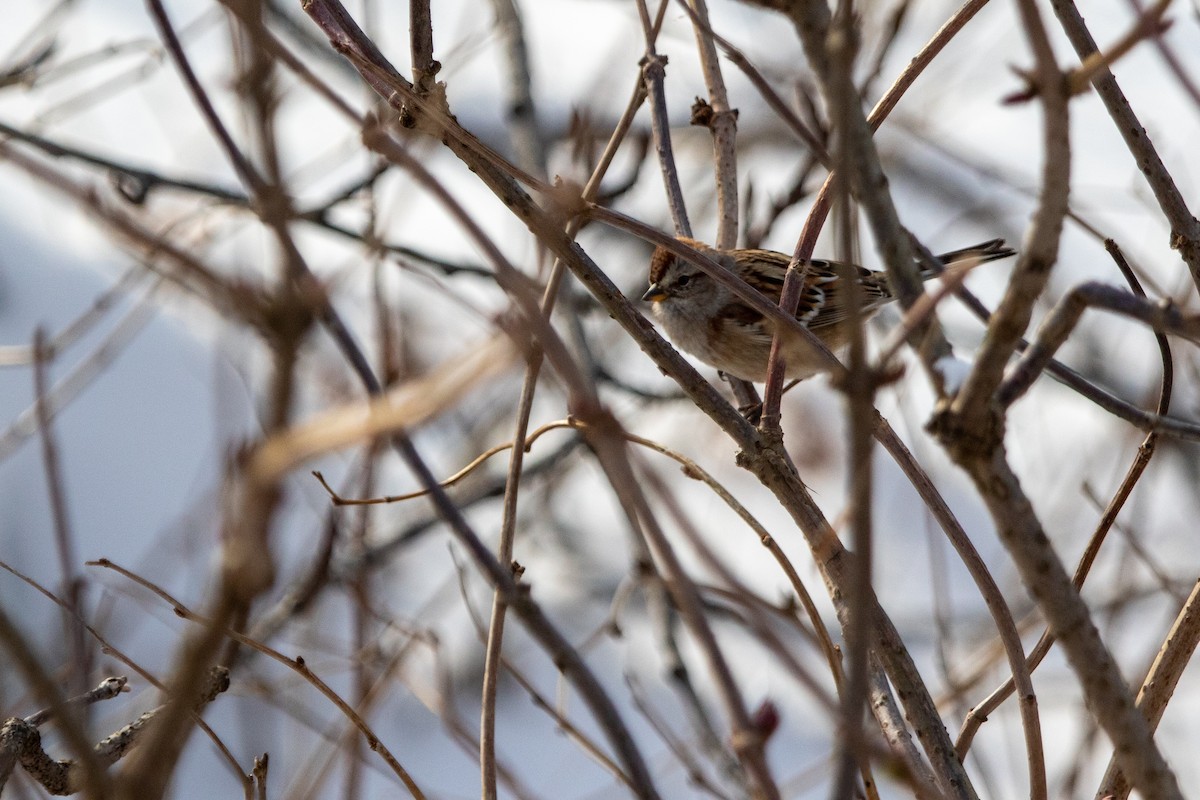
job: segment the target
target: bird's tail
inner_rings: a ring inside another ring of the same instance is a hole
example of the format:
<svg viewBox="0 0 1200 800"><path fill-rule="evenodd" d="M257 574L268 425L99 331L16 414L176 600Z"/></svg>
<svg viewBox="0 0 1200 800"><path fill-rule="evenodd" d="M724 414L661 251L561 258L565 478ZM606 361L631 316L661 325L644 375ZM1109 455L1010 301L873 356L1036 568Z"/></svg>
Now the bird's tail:
<svg viewBox="0 0 1200 800"><path fill-rule="evenodd" d="M943 266L948 267L959 264L976 265L1016 255L1016 251L1006 246L1003 239L997 238L972 246L942 254L937 257Z"/></svg>

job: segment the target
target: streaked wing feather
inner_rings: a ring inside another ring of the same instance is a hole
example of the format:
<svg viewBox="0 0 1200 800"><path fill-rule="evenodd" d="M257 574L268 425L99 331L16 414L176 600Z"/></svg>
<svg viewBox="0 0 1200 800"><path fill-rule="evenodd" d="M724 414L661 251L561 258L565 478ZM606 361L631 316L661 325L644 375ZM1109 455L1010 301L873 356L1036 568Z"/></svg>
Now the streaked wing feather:
<svg viewBox="0 0 1200 800"><path fill-rule="evenodd" d="M843 293L836 288L842 270L840 263L822 259L812 259L809 263L796 314L798 320L813 328L834 325L846 319L847 315ZM790 258L782 253L766 250L752 250L745 253L743 258L755 261L760 269L747 281L774 302L779 300ZM851 264L857 272L864 294L865 310L871 310L891 299L892 295L888 287L884 274ZM731 314L731 323L750 334L770 340L770 327L763 324L762 317L755 312L755 318L743 320Z"/></svg>
<svg viewBox="0 0 1200 800"><path fill-rule="evenodd" d="M838 289L842 266L836 262L814 260L806 284L797 316L812 329L838 324L848 317L844 292ZM888 301L891 297L884 275L859 266L851 265L857 272L863 292L864 310L871 310Z"/></svg>

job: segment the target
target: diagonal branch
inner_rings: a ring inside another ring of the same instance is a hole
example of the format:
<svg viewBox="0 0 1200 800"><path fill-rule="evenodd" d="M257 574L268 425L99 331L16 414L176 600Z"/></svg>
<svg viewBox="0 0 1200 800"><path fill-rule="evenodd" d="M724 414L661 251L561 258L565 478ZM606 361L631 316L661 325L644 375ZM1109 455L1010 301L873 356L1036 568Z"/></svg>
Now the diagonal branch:
<svg viewBox="0 0 1200 800"><path fill-rule="evenodd" d="M996 402L1002 407L1009 406L1024 394L1049 363L1058 349L1065 341L1088 308L1102 309L1143 322L1157 331L1176 334L1200 344L1200 316L1184 314L1179 308L1169 303L1154 303L1118 287L1096 282L1088 282L1075 287L1054 307L1043 322L1034 341L1010 371L996 393Z"/></svg>

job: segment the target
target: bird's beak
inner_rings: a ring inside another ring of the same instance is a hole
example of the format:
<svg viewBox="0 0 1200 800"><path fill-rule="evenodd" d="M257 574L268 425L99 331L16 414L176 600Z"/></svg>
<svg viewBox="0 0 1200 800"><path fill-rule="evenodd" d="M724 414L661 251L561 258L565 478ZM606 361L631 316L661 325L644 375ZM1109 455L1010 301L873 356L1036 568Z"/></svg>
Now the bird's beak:
<svg viewBox="0 0 1200 800"><path fill-rule="evenodd" d="M642 295L641 300L647 302L655 302L663 300L667 297L667 293L656 283L652 283L644 294Z"/></svg>

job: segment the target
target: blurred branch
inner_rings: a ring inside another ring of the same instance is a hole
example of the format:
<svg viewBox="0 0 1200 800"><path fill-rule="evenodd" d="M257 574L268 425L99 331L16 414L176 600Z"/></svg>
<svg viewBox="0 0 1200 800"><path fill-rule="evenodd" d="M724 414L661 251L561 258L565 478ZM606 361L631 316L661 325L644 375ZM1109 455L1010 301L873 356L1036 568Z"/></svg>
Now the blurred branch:
<svg viewBox="0 0 1200 800"><path fill-rule="evenodd" d="M1102 78L1105 73L1111 74L1111 66L1118 60L1127 54L1140 42L1147 39L1158 39L1170 28L1170 22L1162 19L1172 0L1159 0L1151 8L1140 14L1132 28L1107 51L1103 53L1096 51L1085 57L1079 67L1069 73L1068 78L1071 95L1081 94L1087 91L1092 81Z"/></svg>
<svg viewBox="0 0 1200 800"><path fill-rule="evenodd" d="M263 184L262 178L236 143L218 114L207 93L191 66L161 0L147 0L149 11L161 38L203 119L221 146L228 160L239 178L252 194L257 194Z"/></svg>
<svg viewBox="0 0 1200 800"><path fill-rule="evenodd" d="M63 472L59 457L57 438L52 424L47 392L49 360L46 351L46 334L39 327L34 334L34 366L35 412L41 444L41 453L45 474L61 580L60 593L66 604L63 619L63 639L67 642L72 670L65 681L68 689L80 689L87 684L93 661L91 651L86 647L85 632L80 620L84 597L84 578L76 573L78 563L76 538L71 525Z"/></svg>
<svg viewBox="0 0 1200 800"><path fill-rule="evenodd" d="M276 481L306 462L322 454L340 450L352 444L390 435L398 430L418 425L454 406L463 395L482 380L510 367L517 354L508 338L494 337L477 344L469 355L453 359L422 378L399 384L366 405L356 402L326 411L265 439L247 461L246 471L251 480L265 482ZM354 504L338 500L335 495L336 504Z"/></svg>
<svg viewBox="0 0 1200 800"><path fill-rule="evenodd" d="M538 119L525 28L517 0L490 0L496 15L497 28L503 45L506 86L508 93L508 119L511 140L517 164L531 174L546 175L546 147Z"/></svg>
<svg viewBox="0 0 1200 800"><path fill-rule="evenodd" d="M848 595L848 618L844 659L846 678L841 696L839 733L834 748L833 796L847 797L854 793L861 772L864 784L874 784L869 771L865 710L872 704L870 629L875 561L874 472L875 443L872 438L875 395L888 378L883 368L868 363L865 339L864 292L855 267L848 265L855 247L850 196L844 181L836 199L841 224L835 252L842 260L837 275L846 290L846 324L850 332L845 355L847 370L833 386L843 395L846 415L847 489L849 539L855 556ZM858 34L849 5L841 5L824 35L831 70L819 76L828 104L835 146L833 152L835 168L845 175L857 170L853 159L862 156L848 131L861 123L871 142L853 80L853 71L858 52ZM848 91L836 104L828 103L832 95ZM815 0L809 4L817 7L824 0Z"/></svg>
<svg viewBox="0 0 1200 800"><path fill-rule="evenodd" d="M85 150L68 146L12 127L0 122L0 133L33 146L52 157L71 159L107 170L114 188L124 199L135 205L143 205L154 191L165 188L211 198L234 207L252 210L253 201L245 193L216 184L190 180L107 158ZM389 167L386 162L373 168L365 175L332 192L329 197L305 209L298 209L291 215L295 219L304 221L339 235L367 243L368 237L365 233L352 230L330 219L330 210L372 185ZM409 246L380 241L377 246L386 251L422 262L446 274L467 273L491 276L489 272L475 265L450 262ZM0 349L0 365L3 365L3 349Z"/></svg>
<svg viewBox="0 0 1200 800"><path fill-rule="evenodd" d="M296 673L328 699L361 731L374 752L378 753L402 782L414 798L424 798L423 794L408 773L361 716L335 691L308 667L303 656L289 657L263 643L229 628L222 626L218 620L194 612L161 587L107 559L102 559L90 564L114 571L131 581L149 590L169 605L177 616L202 627L204 631L217 630L219 635L266 656Z"/></svg>
<svg viewBox="0 0 1200 800"><path fill-rule="evenodd" d="M26 143L54 158L67 158L110 171L113 185L124 198L135 205L142 204L153 190L160 188L170 188L206 196L239 206L248 206L250 201L245 193L209 182L195 181L163 175L159 172L116 161L82 149L68 146L0 122L0 133L12 139Z"/></svg>
<svg viewBox="0 0 1200 800"><path fill-rule="evenodd" d="M685 770L690 784L700 791L719 800L732 800L731 796L726 794L708 778L704 768L705 763L691 753L688 744L672 731L669 722L660 715L654 708L634 676L630 675L625 678L630 690L631 702Z"/></svg>
<svg viewBox="0 0 1200 800"><path fill-rule="evenodd" d="M155 279L124 317L120 318L105 338L77 365L54 385L46 387L43 396L19 413L4 431L0 432L0 462L9 457L31 436L36 433L43 417L51 421L105 371L153 318L154 309L150 301L161 282ZM47 349L47 357L53 361L59 349L70 344L103 313L105 307L115 298L116 286L111 294L107 293L99 298L90 311L81 316L60 335L51 339Z"/></svg>
<svg viewBox="0 0 1200 800"><path fill-rule="evenodd" d="M253 326L262 326L264 298L261 289L244 277L235 283L220 276L187 250L176 245L104 202L93 187L71 181L63 175L18 151L6 142L0 140L0 156L57 192L73 199L81 208L106 225L111 232L126 240L145 255L145 266L182 287L203 297L221 311L231 314Z"/></svg>

